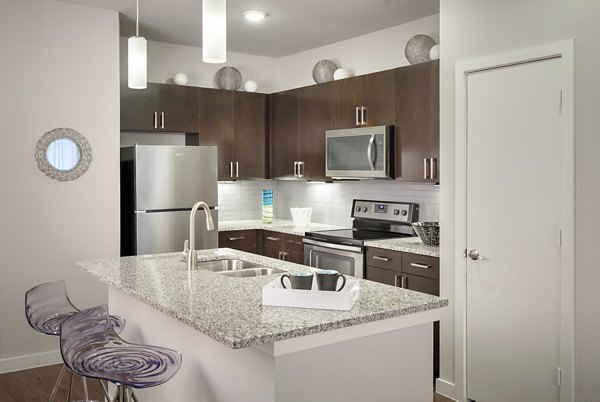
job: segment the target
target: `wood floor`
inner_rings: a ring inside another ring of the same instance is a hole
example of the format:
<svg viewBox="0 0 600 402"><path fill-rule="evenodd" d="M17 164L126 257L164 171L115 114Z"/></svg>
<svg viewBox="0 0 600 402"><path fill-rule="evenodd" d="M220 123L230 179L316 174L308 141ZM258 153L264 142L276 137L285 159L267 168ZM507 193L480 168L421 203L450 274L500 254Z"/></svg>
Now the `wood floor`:
<svg viewBox="0 0 600 402"><path fill-rule="evenodd" d="M4 374L0 374L0 400L3 402L47 402L55 382L60 372L62 365L53 365L44 367ZM103 393L98 381L92 380L88 380L88 387L90 400L103 401ZM73 392L71 396L72 402L83 398L83 391L82 382L80 377L75 376L73 382ZM66 401L69 381L69 375L65 375L62 382L55 400L61 402ZM434 393L433 402L452 402L451 400ZM164 401L167 402L178 402L176 401Z"/></svg>
<svg viewBox="0 0 600 402"><path fill-rule="evenodd" d="M0 375L0 400L3 402L47 402L63 365L53 365L44 367L4 374ZM88 385L89 399L97 401L104 401L102 389L97 380L87 380ZM84 400L83 388L81 377L73 376L73 391L71 395L71 401ZM70 374L68 370L63 379L55 400L62 402L67 400Z"/></svg>

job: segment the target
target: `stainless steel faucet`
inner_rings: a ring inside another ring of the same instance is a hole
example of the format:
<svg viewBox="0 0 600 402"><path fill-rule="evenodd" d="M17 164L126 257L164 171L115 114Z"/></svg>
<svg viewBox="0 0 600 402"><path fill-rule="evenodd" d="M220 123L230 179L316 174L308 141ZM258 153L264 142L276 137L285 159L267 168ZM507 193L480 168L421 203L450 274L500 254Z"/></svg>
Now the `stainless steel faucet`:
<svg viewBox="0 0 600 402"><path fill-rule="evenodd" d="M188 270L192 270L197 268L197 252L195 248L195 219L196 213L199 208L203 209L206 215L206 224L207 230L214 230L214 224L210 210L209 206L203 201L198 201L193 207L190 214L189 244L189 250L187 256L187 262Z"/></svg>

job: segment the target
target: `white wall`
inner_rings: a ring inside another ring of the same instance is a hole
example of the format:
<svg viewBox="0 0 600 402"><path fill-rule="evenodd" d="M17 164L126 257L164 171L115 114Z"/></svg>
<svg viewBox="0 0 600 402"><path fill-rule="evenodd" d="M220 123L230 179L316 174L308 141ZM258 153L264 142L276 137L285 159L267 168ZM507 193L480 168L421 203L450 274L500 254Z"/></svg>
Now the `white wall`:
<svg viewBox="0 0 600 402"><path fill-rule="evenodd" d="M404 54L406 42L413 36L417 34L427 34L439 42L439 15L437 14L397 26L347 40L276 59L276 75L275 92L315 84L312 75L312 69L319 60L329 59L335 62L338 66L348 70L356 75L360 75L404 66L409 64Z"/></svg>
<svg viewBox="0 0 600 402"><path fill-rule="evenodd" d="M1 0L0 27L0 94L0 119L2 123L3 154L0 160L0 180L3 184L0 213L0 372L61 361L57 352L58 338L38 334L28 326L24 314L24 292L37 284L52 280L65 279L73 302L82 307L104 303L108 297L106 287L74 267L73 261L78 259L119 255L119 215L118 170L119 124L118 13L44 0ZM93 160L87 173L73 182L60 182L50 179L38 170L34 156L36 142L45 132L58 127L69 127L77 130L86 137L92 148Z"/></svg>
<svg viewBox="0 0 600 402"><path fill-rule="evenodd" d="M189 80L188 85L201 87L214 88L214 76L219 69L225 66L234 66L241 72L243 82L254 79L258 84L258 92L267 93L274 92L273 80L269 77L273 74L274 58L231 52L227 52L227 62L223 64L209 64L202 61L202 48L152 41L148 41L147 55L148 59L148 81L159 83L172 83L173 76L179 72L187 73ZM120 37L120 55L121 77L126 80L127 74L127 38Z"/></svg>
<svg viewBox="0 0 600 402"><path fill-rule="evenodd" d="M524 2L488 0L457 0L450 2L441 2L440 34L443 39L441 66L441 179L444 184L441 189L441 237L441 288L443 296L453 296L454 243L452 238L454 225L454 62L572 38L576 39L575 89L576 169L576 321L575 402L600 401L600 315L598 309L600 298L598 287L600 281L598 235L600 216L597 209L600 204L600 188L597 182L600 169L600 138L598 131L600 116L598 109L600 102L600 31L597 24L600 19L600 3L593 0L531 0ZM450 313L441 327L442 348L441 377L452 383L458 374L453 371L454 359L452 317Z"/></svg>
<svg viewBox="0 0 600 402"><path fill-rule="evenodd" d="M290 207L313 207L312 222L350 227L352 223L351 208L353 199L369 199L376 200L414 202L420 204L420 221L439 221L439 187L426 183L401 183L393 181L372 180L353 182L319 183L311 183L289 180L291 181L241 181L228 183L224 182L219 183L219 216L221 221L234 220L261 219L262 189L274 189L274 197L275 217L281 219L291 219Z"/></svg>
<svg viewBox="0 0 600 402"><path fill-rule="evenodd" d="M415 34L428 34L438 41L439 35L439 15L435 14L412 22L325 46L279 58L264 57L238 53L228 52L228 61L224 64L208 64L202 62L202 48L148 41L148 81L161 83L168 82L176 72L185 72L189 77L189 85L214 88L214 76L218 69L225 65L234 66L240 70L244 81L251 79L258 83L258 92L269 93L314 84L312 77L312 69L320 59L331 59L339 66L345 68L358 75L390 69L409 64L404 55L405 44ZM121 77L126 78L127 64L127 38L121 38Z"/></svg>

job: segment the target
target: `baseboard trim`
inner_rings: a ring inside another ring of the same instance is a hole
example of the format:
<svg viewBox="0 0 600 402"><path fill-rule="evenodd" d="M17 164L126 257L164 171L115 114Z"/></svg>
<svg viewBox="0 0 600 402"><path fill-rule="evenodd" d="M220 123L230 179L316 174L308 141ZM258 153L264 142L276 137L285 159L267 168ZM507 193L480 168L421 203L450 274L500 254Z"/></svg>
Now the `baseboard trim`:
<svg viewBox="0 0 600 402"><path fill-rule="evenodd" d="M447 398L451 399L458 402L458 401L455 397L455 384L451 383L440 378L436 378L436 393L440 394Z"/></svg>
<svg viewBox="0 0 600 402"><path fill-rule="evenodd" d="M45 352L36 354L13 357L12 358L0 359L0 374L11 372L18 371L55 364L62 363L62 358L59 351L55 350L56 351Z"/></svg>

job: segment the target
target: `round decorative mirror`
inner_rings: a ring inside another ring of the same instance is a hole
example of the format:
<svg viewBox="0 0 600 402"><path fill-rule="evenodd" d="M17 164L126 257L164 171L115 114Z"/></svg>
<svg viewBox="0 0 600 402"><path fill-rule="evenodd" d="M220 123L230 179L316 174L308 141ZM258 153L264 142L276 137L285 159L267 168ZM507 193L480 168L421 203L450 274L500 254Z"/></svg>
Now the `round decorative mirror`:
<svg viewBox="0 0 600 402"><path fill-rule="evenodd" d="M57 128L44 134L37 143L35 155L39 169L49 177L61 181L68 181L76 179L86 172L92 159L91 147L85 138L78 132L72 129L66 128Z"/></svg>

